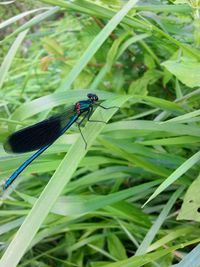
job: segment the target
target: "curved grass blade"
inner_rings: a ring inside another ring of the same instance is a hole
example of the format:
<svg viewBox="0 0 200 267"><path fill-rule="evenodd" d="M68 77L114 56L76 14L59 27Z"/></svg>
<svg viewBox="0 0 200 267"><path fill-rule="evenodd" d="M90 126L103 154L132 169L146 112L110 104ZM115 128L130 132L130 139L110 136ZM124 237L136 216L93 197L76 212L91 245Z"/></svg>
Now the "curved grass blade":
<svg viewBox="0 0 200 267"><path fill-rule="evenodd" d="M16 54L18 49L25 37L28 32L28 30L24 30L26 31L21 32L16 39L12 45L3 62L0 68L0 89L1 89L3 84L8 71L11 65L15 55Z"/></svg>
<svg viewBox="0 0 200 267"><path fill-rule="evenodd" d="M153 199L157 196L169 186L182 176L182 175L195 165L200 159L200 151L199 151L190 158L187 160L180 166L164 181L155 191L150 197L144 204L143 207Z"/></svg>
<svg viewBox="0 0 200 267"><path fill-rule="evenodd" d="M68 90L71 86L73 82L87 64L112 32L123 19L127 14L135 5L138 1L139 0L129 0L119 12L113 16L109 22L107 24L94 39L84 53L78 62L71 71L64 82L59 89L60 90L64 90L62 89Z"/></svg>
<svg viewBox="0 0 200 267"><path fill-rule="evenodd" d="M164 207L156 220L152 226L149 230L139 247L136 252L135 255L141 255L145 254L147 250L154 238L158 232L161 226L164 222L174 204L178 198L182 193L184 189L184 186L182 186L177 189L169 199L167 203Z"/></svg>
<svg viewBox="0 0 200 267"><path fill-rule="evenodd" d="M2 29L7 26L8 26L13 23L14 23L19 20L25 17L26 16L27 16L38 11L44 10L48 10L48 8L46 7L41 7L43 8L39 8L23 12L4 21L0 23L0 29Z"/></svg>
<svg viewBox="0 0 200 267"><path fill-rule="evenodd" d="M60 8L58 7L54 7L47 10L42 13L37 15L21 26L14 31L14 32L7 36L6 37L2 42L6 41L12 37L26 30L28 31L31 27L35 25L40 23L42 21L46 19L50 16L57 12Z"/></svg>

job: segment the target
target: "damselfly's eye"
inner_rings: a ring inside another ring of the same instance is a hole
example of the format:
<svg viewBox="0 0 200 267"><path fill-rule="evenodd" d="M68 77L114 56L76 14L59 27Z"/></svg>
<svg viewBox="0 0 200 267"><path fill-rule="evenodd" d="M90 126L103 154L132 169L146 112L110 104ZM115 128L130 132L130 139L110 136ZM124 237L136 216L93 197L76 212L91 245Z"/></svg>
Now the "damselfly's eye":
<svg viewBox="0 0 200 267"><path fill-rule="evenodd" d="M94 94L88 93L87 96L90 100L91 99L93 95Z"/></svg>
<svg viewBox="0 0 200 267"><path fill-rule="evenodd" d="M96 95L94 95L94 101L98 101L98 96Z"/></svg>
<svg viewBox="0 0 200 267"><path fill-rule="evenodd" d="M98 101L98 96L95 94L89 93L87 96L88 98L95 102Z"/></svg>

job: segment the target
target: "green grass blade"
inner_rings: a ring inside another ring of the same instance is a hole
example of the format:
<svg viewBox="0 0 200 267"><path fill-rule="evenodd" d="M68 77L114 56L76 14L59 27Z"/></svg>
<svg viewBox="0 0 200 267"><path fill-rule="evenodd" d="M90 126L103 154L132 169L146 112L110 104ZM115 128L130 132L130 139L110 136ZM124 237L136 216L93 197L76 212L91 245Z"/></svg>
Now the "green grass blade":
<svg viewBox="0 0 200 267"><path fill-rule="evenodd" d="M41 10L45 10L49 8L43 7L42 8L38 8L38 9L31 10L21 13L20 14L10 18L11 19L8 19L0 23L0 29L1 29L23 18L24 18L24 17L36 12Z"/></svg>
<svg viewBox="0 0 200 267"><path fill-rule="evenodd" d="M179 123L184 122L190 122L191 119L195 117L200 116L200 110L196 110L192 112L189 112L189 113L179 116L176 117L166 121L167 122L164 122L162 123L175 122Z"/></svg>
<svg viewBox="0 0 200 267"><path fill-rule="evenodd" d="M149 230L139 247L136 252L135 255L141 255L145 254L147 250L154 238L158 232L161 226L164 222L174 204L183 191L184 190L184 186L178 188L168 201L167 203L152 226Z"/></svg>
<svg viewBox="0 0 200 267"><path fill-rule="evenodd" d="M187 160L179 167L163 182L155 191L151 196L145 203L143 206L144 206L157 196L169 186L173 183L178 179L191 168L200 160L200 151L199 151L190 158Z"/></svg>
<svg viewBox="0 0 200 267"><path fill-rule="evenodd" d="M49 10L42 12L44 13L39 14L34 17L18 28L12 33L5 38L2 42L9 39L10 38L24 31L29 29L33 26L38 24L42 21L46 19L50 16L57 12L59 9L59 7L55 7L48 9Z"/></svg>
<svg viewBox="0 0 200 267"><path fill-rule="evenodd" d="M83 197L85 196L64 196L57 200L52 209L51 212L61 215L66 216L76 216L76 218L82 216L83 214L92 212L99 209L104 208L109 205L111 205L131 197L132 196L134 196L142 194L146 191L158 185L159 181L157 179L156 181L145 183L144 184L135 186L131 188L119 191L115 193L109 194L105 196L97 196L99 195ZM18 193L20 196L22 198L27 202L31 203L32 205L38 200L34 197L30 197L24 194Z"/></svg>
<svg viewBox="0 0 200 267"><path fill-rule="evenodd" d="M1 89L4 82L6 76L14 58L18 50L26 35L28 31L29 30L26 30L19 34L18 36L12 45L9 51L4 59L4 60L0 68L0 89Z"/></svg>
<svg viewBox="0 0 200 267"><path fill-rule="evenodd" d="M59 89L62 90L66 90L70 88L73 82L87 64L91 59L97 51L109 36L112 32L123 19L126 15L134 6L138 1L139 0L130 0L118 13L113 16L113 17L101 31L95 38L91 43L82 56L78 62L71 71L62 85Z"/></svg>
<svg viewBox="0 0 200 267"><path fill-rule="evenodd" d="M157 260L172 252L182 248L188 246L192 244L198 243L200 240L200 238L187 242L174 246L169 247L171 248L165 248L152 253L144 254L146 255L137 256L133 256L128 259L105 265L103 266L106 267L139 267ZM176 265L172 267L177 267ZM196 264L195 267L197 266ZM180 266L182 267L182 265ZM193 265L192 267L194 267Z"/></svg>

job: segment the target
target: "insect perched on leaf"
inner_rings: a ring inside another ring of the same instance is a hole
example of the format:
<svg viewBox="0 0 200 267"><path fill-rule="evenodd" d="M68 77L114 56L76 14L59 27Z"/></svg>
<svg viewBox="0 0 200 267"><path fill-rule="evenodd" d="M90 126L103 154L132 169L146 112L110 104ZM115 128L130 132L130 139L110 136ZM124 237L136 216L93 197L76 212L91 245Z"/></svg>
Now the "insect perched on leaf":
<svg viewBox="0 0 200 267"><path fill-rule="evenodd" d="M10 135L4 144L5 151L15 153L23 153L32 151L37 150L37 152L30 157L19 167L12 174L5 182L3 186L4 190L8 188L14 181L23 170L34 160L41 154L50 146L62 135L77 121L77 124L86 147L87 149L87 143L82 133L81 128L82 123L86 120L96 122L103 122L99 121L90 120L95 105L104 108L102 109L118 108L116 107L104 107L98 103L98 95L90 93L87 95L88 99L79 101L73 106L63 113L49 118L33 125L20 130ZM83 118L78 122L80 116Z"/></svg>

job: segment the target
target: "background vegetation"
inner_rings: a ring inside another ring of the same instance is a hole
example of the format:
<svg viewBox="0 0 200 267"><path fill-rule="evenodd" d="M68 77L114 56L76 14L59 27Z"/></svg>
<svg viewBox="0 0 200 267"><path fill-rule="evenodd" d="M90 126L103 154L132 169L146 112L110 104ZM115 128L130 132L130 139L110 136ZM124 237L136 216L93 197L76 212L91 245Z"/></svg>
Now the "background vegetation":
<svg viewBox="0 0 200 267"><path fill-rule="evenodd" d="M200 231L199 227L200 215L200 205L199 190L200 186L199 165L200 154L198 150L200 141L200 88L200 38L199 1L180 0L174 1L136 1L106 0L88 1L41 0L37 1L1 1L0 6L0 55L1 61L0 76L0 176L2 184L17 167L28 158L29 154L9 155L3 149L3 143L8 135L15 130L37 122L55 113L64 111L67 106L81 99L85 99L88 92L96 92L106 106L120 106L119 110L96 110L93 118L109 121L107 125L99 123L87 123L83 131L88 143L87 151L75 125L21 174L16 183L4 193L1 189L0 232L1 267L26 266L76 266L105 267L168 266L185 267L200 266Z"/></svg>

